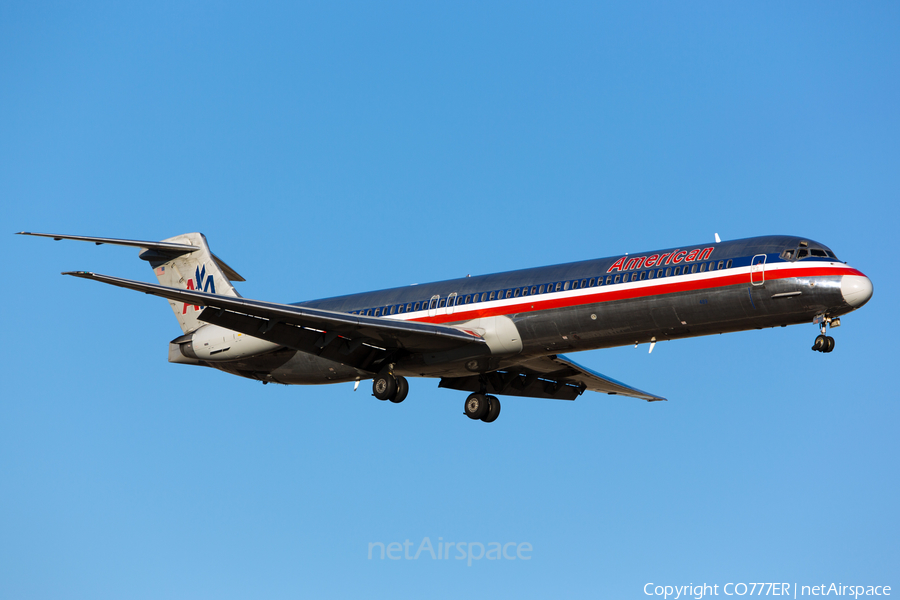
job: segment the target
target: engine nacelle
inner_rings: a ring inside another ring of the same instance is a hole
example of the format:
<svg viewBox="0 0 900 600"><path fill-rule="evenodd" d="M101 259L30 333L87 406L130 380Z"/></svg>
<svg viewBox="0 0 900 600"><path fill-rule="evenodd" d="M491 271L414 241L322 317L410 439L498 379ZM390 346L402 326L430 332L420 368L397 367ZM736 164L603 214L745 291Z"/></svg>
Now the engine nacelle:
<svg viewBox="0 0 900 600"><path fill-rule="evenodd" d="M237 332L216 325L208 324L199 328L192 333L189 340L179 344L180 351L185 357L210 362L221 362L235 360L266 353L282 347L281 345Z"/></svg>

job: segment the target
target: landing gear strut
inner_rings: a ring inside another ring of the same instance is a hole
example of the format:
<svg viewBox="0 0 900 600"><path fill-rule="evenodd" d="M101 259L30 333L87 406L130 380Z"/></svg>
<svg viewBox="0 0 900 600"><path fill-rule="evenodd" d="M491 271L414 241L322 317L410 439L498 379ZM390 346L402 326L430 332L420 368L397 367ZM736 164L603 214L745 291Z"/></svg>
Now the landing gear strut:
<svg viewBox="0 0 900 600"><path fill-rule="evenodd" d="M399 376L394 376L389 373L383 373L376 376L373 381L373 395L380 400L389 400L394 403L399 403L404 401L408 394L409 388L408 382L405 377Z"/></svg>
<svg viewBox="0 0 900 600"><path fill-rule="evenodd" d="M464 414L474 420L480 420L487 423L495 421L499 415L501 410L499 399L494 396L486 395L482 393L474 393L467 397L464 406Z"/></svg>

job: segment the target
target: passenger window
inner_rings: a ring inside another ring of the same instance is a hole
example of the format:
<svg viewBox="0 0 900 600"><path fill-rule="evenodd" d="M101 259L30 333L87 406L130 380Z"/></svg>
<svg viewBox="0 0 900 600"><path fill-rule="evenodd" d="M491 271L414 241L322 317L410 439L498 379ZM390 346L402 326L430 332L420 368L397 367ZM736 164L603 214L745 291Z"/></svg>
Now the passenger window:
<svg viewBox="0 0 900 600"><path fill-rule="evenodd" d="M607 276L606 281L606 285L610 285L613 281L613 277L611 276ZM618 282L618 279L616 279L616 282Z"/></svg>
<svg viewBox="0 0 900 600"><path fill-rule="evenodd" d="M620 275L616 275L614 279L614 283L618 284L620 281Z"/></svg>
<svg viewBox="0 0 900 600"><path fill-rule="evenodd" d="M413 311L419 311L420 307L420 303L418 302L417 301L414 305Z"/></svg>
<svg viewBox="0 0 900 600"><path fill-rule="evenodd" d="M709 271L711 271L715 270L715 262L710 262L709 265Z"/></svg>
<svg viewBox="0 0 900 600"><path fill-rule="evenodd" d="M646 280L647 278L647 272L645 271L640 273L640 280Z"/></svg>
<svg viewBox="0 0 900 600"><path fill-rule="evenodd" d="M381 313L381 308L377 308L375 311L374 316L379 317Z"/></svg>
<svg viewBox="0 0 900 600"><path fill-rule="evenodd" d="M526 296L529 295L529 288L527 287L523 287L521 290L521 294L522 296Z"/></svg>
<svg viewBox="0 0 900 600"><path fill-rule="evenodd" d="M390 313L391 315L396 314L396 309L397 309L396 305L390 307Z"/></svg>
<svg viewBox="0 0 900 600"><path fill-rule="evenodd" d="M587 280L582 278L580 287L583 288L587 286L588 284Z"/></svg>
<svg viewBox="0 0 900 600"><path fill-rule="evenodd" d="M594 287L595 285L595 278L590 278L588 285L590 287Z"/></svg>
<svg viewBox="0 0 900 600"><path fill-rule="evenodd" d="M724 263L723 261L719 261L717 265L717 270L720 270L724 268Z"/></svg>
<svg viewBox="0 0 900 600"><path fill-rule="evenodd" d="M692 274L697 272L698 266L699 265L694 264L691 268L691 272Z"/></svg>
<svg viewBox="0 0 900 600"><path fill-rule="evenodd" d="M537 288L536 286L532 286L531 291L531 295L538 293Z"/></svg>
<svg viewBox="0 0 900 600"><path fill-rule="evenodd" d="M656 272L652 270L648 272L648 278L650 279L654 279Z"/></svg>
<svg viewBox="0 0 900 600"><path fill-rule="evenodd" d="M562 282L557 282L555 286L555 291L559 292L562 288Z"/></svg>
<svg viewBox="0 0 900 600"><path fill-rule="evenodd" d="M726 268L731 268L733 263L733 261L729 259L726 264Z"/></svg>
<svg viewBox="0 0 900 600"><path fill-rule="evenodd" d="M638 272L637 274L636 272L631 275L631 281L637 281L638 279Z"/></svg>
<svg viewBox="0 0 900 600"><path fill-rule="evenodd" d="M496 296L496 292L490 292L489 300L494 300Z"/></svg>
<svg viewBox="0 0 900 600"><path fill-rule="evenodd" d="M562 283L562 290L564 291L568 290L570 286L570 282L567 281ZM559 284L557 284L557 291L560 291Z"/></svg>
<svg viewBox="0 0 900 600"><path fill-rule="evenodd" d="M702 273L706 271L707 265L708 264L704 263L700 265L700 267L699 271Z"/></svg>
<svg viewBox="0 0 900 600"><path fill-rule="evenodd" d="M681 271L681 267L680 266L674 268L674 274L675 276L680 275Z"/></svg>
<svg viewBox="0 0 900 600"><path fill-rule="evenodd" d="M445 307L447 301L445 298L441 298L439 302L438 307L442 308Z"/></svg>
<svg viewBox="0 0 900 600"><path fill-rule="evenodd" d="M519 297L521 290L518 288L516 288L513 294L514 299L515 298Z"/></svg>
<svg viewBox="0 0 900 600"><path fill-rule="evenodd" d="M580 281L576 280L572 282L571 289L579 289L579 282Z"/></svg>

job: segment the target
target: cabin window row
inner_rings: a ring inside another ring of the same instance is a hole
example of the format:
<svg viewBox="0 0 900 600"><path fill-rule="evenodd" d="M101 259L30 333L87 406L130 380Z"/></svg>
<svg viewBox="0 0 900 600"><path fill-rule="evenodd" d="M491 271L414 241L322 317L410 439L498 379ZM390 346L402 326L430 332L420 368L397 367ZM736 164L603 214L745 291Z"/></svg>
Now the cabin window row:
<svg viewBox="0 0 900 600"><path fill-rule="evenodd" d="M719 270L732 267L732 260L672 267L646 270L629 273L572 280L463 295L452 294L448 297L441 298L436 296L429 300L351 311L350 314L379 317L418 311L465 305L502 299L509 299L584 288L618 284L622 283Z"/></svg>

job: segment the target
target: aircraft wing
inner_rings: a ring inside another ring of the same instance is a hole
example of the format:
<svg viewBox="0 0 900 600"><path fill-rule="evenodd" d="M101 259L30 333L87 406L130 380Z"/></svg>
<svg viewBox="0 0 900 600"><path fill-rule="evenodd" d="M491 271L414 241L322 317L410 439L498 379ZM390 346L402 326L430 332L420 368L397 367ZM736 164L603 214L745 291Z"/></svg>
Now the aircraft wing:
<svg viewBox="0 0 900 600"><path fill-rule="evenodd" d="M487 392L503 395L573 400L586 390L632 397L650 401L661 401L665 398L644 392L582 366L562 355L551 355L526 360L517 365L487 374ZM476 392L481 390L481 379L476 375L457 378L442 378L439 387Z"/></svg>
<svg viewBox="0 0 900 600"><path fill-rule="evenodd" d="M474 354L489 351L486 342L478 335L441 325L393 320L214 294L193 290L186 290L88 272L76 271L63 274L97 281L204 308L198 318L202 321L218 325L222 327L365 370L385 362L399 351L435 353L470 346Z"/></svg>

